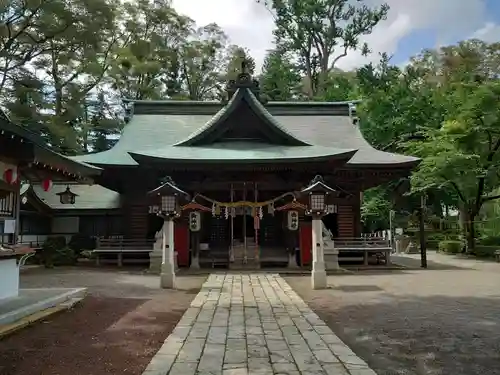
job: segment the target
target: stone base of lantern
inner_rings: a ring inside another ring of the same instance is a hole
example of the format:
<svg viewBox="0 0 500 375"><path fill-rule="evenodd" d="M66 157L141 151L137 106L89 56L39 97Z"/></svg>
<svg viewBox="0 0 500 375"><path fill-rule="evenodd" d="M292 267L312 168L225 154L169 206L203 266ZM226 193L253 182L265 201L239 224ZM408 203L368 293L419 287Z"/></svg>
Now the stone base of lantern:
<svg viewBox="0 0 500 375"><path fill-rule="evenodd" d="M168 263L162 263L161 266L160 280L160 284L161 288L166 289L175 289L176 287L176 283L175 266Z"/></svg>
<svg viewBox="0 0 500 375"><path fill-rule="evenodd" d="M315 262L314 261L313 266L311 273L311 287L316 290L319 289L326 289L327 287L327 275L324 262Z"/></svg>

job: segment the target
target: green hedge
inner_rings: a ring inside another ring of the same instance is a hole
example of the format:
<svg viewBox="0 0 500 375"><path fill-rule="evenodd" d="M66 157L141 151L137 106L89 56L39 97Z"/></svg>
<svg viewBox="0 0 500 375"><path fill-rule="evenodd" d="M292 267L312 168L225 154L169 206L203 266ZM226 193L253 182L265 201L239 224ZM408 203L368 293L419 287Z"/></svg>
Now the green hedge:
<svg viewBox="0 0 500 375"><path fill-rule="evenodd" d="M464 245L462 241L450 240L447 240L439 242L439 251L452 254L456 254L461 252Z"/></svg>
<svg viewBox="0 0 500 375"><path fill-rule="evenodd" d="M494 258L495 256L495 252L496 250L500 250L500 246L490 246L476 245L475 251L475 255L479 258Z"/></svg>

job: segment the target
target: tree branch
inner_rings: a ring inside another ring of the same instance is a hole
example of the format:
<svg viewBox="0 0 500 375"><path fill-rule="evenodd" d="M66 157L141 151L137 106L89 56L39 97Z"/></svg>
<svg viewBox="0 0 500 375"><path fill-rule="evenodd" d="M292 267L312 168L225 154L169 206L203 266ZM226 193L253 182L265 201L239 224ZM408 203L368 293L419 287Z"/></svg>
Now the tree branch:
<svg viewBox="0 0 500 375"><path fill-rule="evenodd" d="M481 199L482 203L498 199L500 198L500 195L495 195L493 196L483 196Z"/></svg>

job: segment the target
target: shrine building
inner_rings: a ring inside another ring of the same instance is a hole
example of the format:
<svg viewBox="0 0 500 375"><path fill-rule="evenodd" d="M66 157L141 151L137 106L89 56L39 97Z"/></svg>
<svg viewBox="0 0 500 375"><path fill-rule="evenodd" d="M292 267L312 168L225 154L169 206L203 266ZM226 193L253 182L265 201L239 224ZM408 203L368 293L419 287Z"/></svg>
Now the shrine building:
<svg viewBox="0 0 500 375"><path fill-rule="evenodd" d="M261 265L287 262L289 253L297 250L297 264L310 264L311 224L304 208L307 204L298 193L318 174L326 184L337 192L322 221L334 238L359 238L361 234L360 201L364 190L408 175L418 162L417 158L375 150L362 136L352 102L265 102L260 96L258 84L248 73L241 73L236 80L230 81L227 87L228 101L175 101L129 100L130 110L129 120L118 142L109 150L73 158L103 169L94 182L121 194L122 235L101 239L100 248L152 248L162 224L155 213L158 208L148 195L166 177L182 191L189 193L189 198L179 204L180 217L175 220L175 247L179 266L189 266L194 255L199 253L199 264L213 266L217 263ZM189 223L189 212L199 211L200 224ZM298 223L291 223L289 212L298 212ZM199 225L198 229L190 231L190 225Z"/></svg>

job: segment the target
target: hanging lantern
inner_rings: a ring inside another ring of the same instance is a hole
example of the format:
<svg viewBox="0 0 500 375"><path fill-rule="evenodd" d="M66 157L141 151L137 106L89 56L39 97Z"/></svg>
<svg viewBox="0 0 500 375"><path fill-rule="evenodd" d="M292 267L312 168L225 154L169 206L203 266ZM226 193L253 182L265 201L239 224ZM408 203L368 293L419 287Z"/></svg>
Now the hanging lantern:
<svg viewBox="0 0 500 375"><path fill-rule="evenodd" d="M47 192L52 188L53 184L52 180L47 178L48 179L43 180L42 182L42 186L43 190Z"/></svg>
<svg viewBox="0 0 500 375"><path fill-rule="evenodd" d="M215 218L216 214L216 207L214 202L212 205L212 216L214 216Z"/></svg>
<svg viewBox="0 0 500 375"><path fill-rule="evenodd" d="M74 204L77 196L79 196L71 191L69 186L67 186L66 190L62 192L58 193L56 193L60 198L60 203L63 204Z"/></svg>
<svg viewBox="0 0 500 375"><path fill-rule="evenodd" d="M262 219L263 217L263 208L261 207L259 207L258 213L259 219Z"/></svg>
<svg viewBox="0 0 500 375"><path fill-rule="evenodd" d="M8 169L4 171L3 177L4 181L8 183L8 184L12 184L16 183L18 178L17 169Z"/></svg>
<svg viewBox="0 0 500 375"><path fill-rule="evenodd" d="M229 217L229 207L224 207L224 213L225 219L228 219Z"/></svg>

